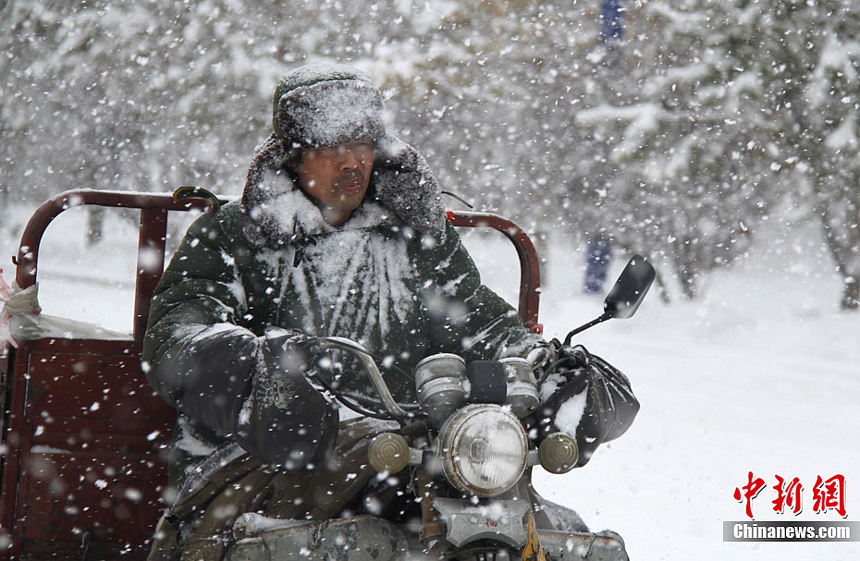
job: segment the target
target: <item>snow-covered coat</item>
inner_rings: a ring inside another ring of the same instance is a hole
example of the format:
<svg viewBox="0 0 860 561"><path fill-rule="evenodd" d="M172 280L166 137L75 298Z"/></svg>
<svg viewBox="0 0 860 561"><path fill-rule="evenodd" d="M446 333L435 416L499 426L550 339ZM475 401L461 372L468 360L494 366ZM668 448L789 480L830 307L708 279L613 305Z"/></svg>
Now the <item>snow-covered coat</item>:
<svg viewBox="0 0 860 561"><path fill-rule="evenodd" d="M280 167L276 144L263 146L251 170L242 200L225 205L215 214L204 214L189 229L156 289L142 353L148 378L157 391L181 413L171 454L171 482L179 486L189 470L220 445L233 439L247 451L271 463L290 466L295 423L277 423L277 416L300 411L305 399L296 399L297 380L268 368L273 343L283 350L306 335L349 337L408 373L426 355L450 351L471 360L523 355L543 341L526 329L512 307L483 285L475 265L442 212L436 185L416 151L389 137L378 152L368 197L341 228L328 225L313 202L295 185L294 175ZM383 373L397 400L415 401L413 382L390 368ZM360 373L349 371L340 381L346 389L360 392L368 385ZM315 452L309 451L298 466L312 460ZM330 408L322 422L332 424Z"/></svg>

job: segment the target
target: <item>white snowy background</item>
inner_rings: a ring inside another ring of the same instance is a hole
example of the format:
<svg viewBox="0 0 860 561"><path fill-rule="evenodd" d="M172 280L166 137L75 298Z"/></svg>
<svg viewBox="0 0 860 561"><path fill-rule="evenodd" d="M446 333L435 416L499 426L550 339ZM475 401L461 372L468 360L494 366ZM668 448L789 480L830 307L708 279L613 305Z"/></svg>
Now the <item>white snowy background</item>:
<svg viewBox="0 0 860 561"><path fill-rule="evenodd" d="M699 300L687 301L674 294L671 270L662 270L674 301L664 304L655 285L636 317L597 326L577 339L627 373L642 404L641 414L625 436L598 451L586 467L562 476L537 475L537 489L551 499L578 510L592 529L610 528L622 534L633 560L811 560L852 561L860 558L860 543L723 543L722 521L745 519L744 506L731 498L735 488L745 484L750 470L769 486L752 502L756 520L842 521L836 513L814 514L811 493L816 476L845 475L848 520L860 520L860 314L839 311L841 284L815 226L775 223L758 232L754 249L730 267L711 274ZM84 243L85 211L74 208L60 216L49 228L40 254L40 300L44 313L97 323L109 329L130 332L138 218L133 213L121 220L113 212L106 240L89 248ZM559 235L549 240L540 313L547 337L563 337L566 331L600 314L602 298L582 295L583 249ZM500 236L469 235L465 238L488 284L514 302L519 279L514 252ZM15 253L20 230L33 208L23 206L10 210L0 228L0 266L8 283L15 277L9 257ZM803 512L797 516L772 512L777 474L787 479L799 477L803 486ZM611 278L619 273L626 256L615 256Z"/></svg>

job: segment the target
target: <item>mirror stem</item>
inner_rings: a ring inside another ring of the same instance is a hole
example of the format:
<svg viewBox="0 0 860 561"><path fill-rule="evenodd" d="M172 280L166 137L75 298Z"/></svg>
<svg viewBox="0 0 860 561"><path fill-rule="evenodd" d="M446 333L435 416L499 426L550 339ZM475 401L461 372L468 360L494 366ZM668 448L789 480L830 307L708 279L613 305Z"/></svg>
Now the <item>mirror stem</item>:
<svg viewBox="0 0 860 561"><path fill-rule="evenodd" d="M594 320L579 327L575 329L568 333L565 339L564 344L566 347L570 344L572 337L585 330L614 317L608 311Z"/></svg>

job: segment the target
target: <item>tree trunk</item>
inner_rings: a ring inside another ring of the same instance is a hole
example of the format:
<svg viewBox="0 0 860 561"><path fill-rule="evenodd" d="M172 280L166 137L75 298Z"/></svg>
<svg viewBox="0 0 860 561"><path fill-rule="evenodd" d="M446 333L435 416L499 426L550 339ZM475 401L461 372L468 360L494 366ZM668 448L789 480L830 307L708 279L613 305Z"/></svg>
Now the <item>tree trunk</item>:
<svg viewBox="0 0 860 561"><path fill-rule="evenodd" d="M844 279L844 291L841 306L842 310L856 310L860 309L860 282L857 277L847 277Z"/></svg>
<svg viewBox="0 0 860 561"><path fill-rule="evenodd" d="M860 205L849 202L844 210L830 208L830 205L824 204L820 213L827 244L836 265L837 272L843 277L843 295L840 307L844 310L860 310Z"/></svg>
<svg viewBox="0 0 860 561"><path fill-rule="evenodd" d="M103 239L105 209L102 207L89 207L88 213L87 246L95 245Z"/></svg>

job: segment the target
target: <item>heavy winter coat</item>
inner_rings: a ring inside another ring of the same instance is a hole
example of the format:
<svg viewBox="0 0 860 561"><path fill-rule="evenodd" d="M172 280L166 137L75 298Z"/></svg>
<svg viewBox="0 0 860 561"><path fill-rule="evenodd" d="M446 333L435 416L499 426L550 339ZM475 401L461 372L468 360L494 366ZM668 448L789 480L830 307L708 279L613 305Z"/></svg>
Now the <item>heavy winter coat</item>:
<svg viewBox="0 0 860 561"><path fill-rule="evenodd" d="M186 471L226 441L235 440L247 451L268 462L290 467L295 424L277 422L277 415L303 414L300 381L274 373L266 364L274 341L282 349L302 340L302 335L349 337L409 373L420 359L437 352L454 352L471 361L523 354L543 341L525 328L513 308L482 284L479 273L456 233L443 216L416 198L436 186L417 164L420 157L403 144L408 152L398 166L377 165L372 190L382 185L398 186L402 204L387 202L397 213L382 205L374 190L343 227L330 227L310 199L295 186L289 173L270 167L271 158L259 161L261 169L251 171L242 201L225 205L217 214L205 214L192 225L156 288L144 345L144 364L153 387L181 413L173 443L171 479L176 486L184 482ZM383 373L397 400L414 402L413 382L390 367ZM369 385L358 371L346 371L340 381L347 390L364 392ZM433 224L422 232L408 224ZM315 458L312 450L297 467ZM316 418L306 428L315 431Z"/></svg>

